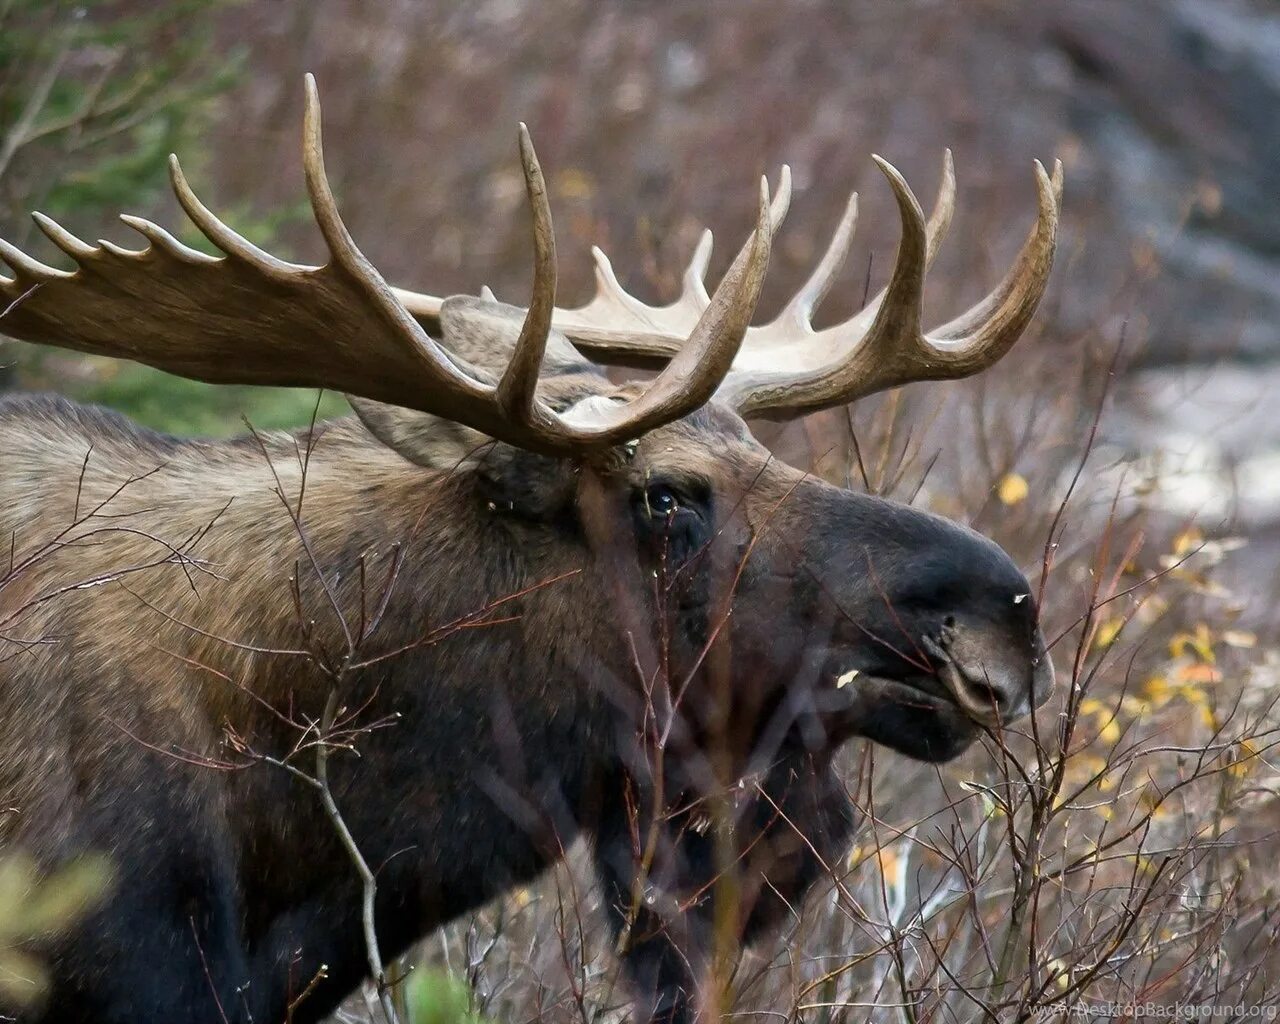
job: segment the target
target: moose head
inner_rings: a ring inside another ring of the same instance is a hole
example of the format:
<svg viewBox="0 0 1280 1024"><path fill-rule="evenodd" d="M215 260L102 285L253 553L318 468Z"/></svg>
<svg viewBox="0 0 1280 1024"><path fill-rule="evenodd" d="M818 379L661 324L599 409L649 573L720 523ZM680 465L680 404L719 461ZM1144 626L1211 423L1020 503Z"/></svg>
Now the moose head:
<svg viewBox="0 0 1280 1024"><path fill-rule="evenodd" d="M186 215L223 255L199 253L148 220L122 218L150 242L142 251L82 241L45 216L36 222L78 268L55 270L0 241L12 278L0 277L1 331L19 338L138 361L205 382L329 388L346 393L360 420L335 428L333 452L317 447L317 503L346 487L314 543L340 561L352 535L378 529L352 495L368 493L388 531L424 513L402 506L428 494L430 543L415 557L422 584L394 606L411 633L416 606L471 577L510 584L572 576L524 597L517 638L498 647L477 630L461 654L405 674L398 686L426 686L444 663L489 687L535 677L543 689L580 687L604 694L632 731L660 704L690 750L720 742L737 775L793 749L830 751L851 736L864 736L920 759L947 761L984 731L1005 729L1045 700L1054 680L1031 586L1005 551L966 527L908 506L831 486L775 459L750 433L748 419L791 419L911 382L965 378L1000 360L1025 329L1045 289L1055 248L1061 175L1036 165L1038 218L1005 280L967 312L930 332L921 325L925 275L950 222L955 184L948 156L937 204L928 219L898 171L877 158L897 202L903 232L889 282L860 312L838 325L815 330L810 319L843 265L857 218L855 194L812 275L772 323L752 325L775 232L787 212L791 189L785 169L776 196L762 181L756 227L712 293L703 286L712 244L705 232L683 276L683 294L669 306L648 306L622 289L605 255L596 250L598 292L586 307L556 307L556 246L543 174L523 125L518 143L533 222L533 293L524 308L500 303L489 293L441 298L391 287L357 247L339 214L323 165L319 101L308 77L303 159L311 207L331 258L322 268L282 262L230 229L198 200L174 160L172 182ZM657 1011L678 1019L688 984L669 955L640 949L633 972ZM617 847L630 834L626 823L590 821L578 820L598 835L604 874L624 896L630 889ZM574 765L610 763L634 777L630 754L595 731L602 750ZM446 900L400 930L408 941L460 909ZM654 377L616 385L595 364L653 367ZM393 848L370 824L363 842ZM814 877L807 868L793 873L797 892ZM251 511L231 506L247 528Z"/></svg>

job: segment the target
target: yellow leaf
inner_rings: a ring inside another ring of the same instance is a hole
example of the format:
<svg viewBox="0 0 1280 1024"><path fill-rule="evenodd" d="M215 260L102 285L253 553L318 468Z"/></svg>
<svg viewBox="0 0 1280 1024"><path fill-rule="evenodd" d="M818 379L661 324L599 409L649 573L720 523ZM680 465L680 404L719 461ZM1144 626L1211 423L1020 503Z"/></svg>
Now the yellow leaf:
<svg viewBox="0 0 1280 1024"><path fill-rule="evenodd" d="M1203 544L1204 538L1203 533L1195 527L1189 527L1174 538L1173 545L1173 552L1175 556L1182 557Z"/></svg>
<svg viewBox="0 0 1280 1024"><path fill-rule="evenodd" d="M1150 709L1151 705L1151 701L1145 698L1127 694L1121 698L1120 708L1128 717L1137 717Z"/></svg>
<svg viewBox="0 0 1280 1024"><path fill-rule="evenodd" d="M1222 678L1222 673L1210 664L1197 663L1181 666L1177 671L1178 677L1187 684L1196 685L1210 684L1220 682ZM1196 699L1184 691L1183 696L1190 700Z"/></svg>
<svg viewBox="0 0 1280 1024"><path fill-rule="evenodd" d="M1122 730L1117 720L1113 717L1103 725L1099 733L1099 737L1104 743L1115 744L1121 738Z"/></svg>
<svg viewBox="0 0 1280 1024"><path fill-rule="evenodd" d="M1234 761L1230 766L1228 770L1232 775L1238 777L1246 775L1255 766L1254 762L1259 756L1259 752L1256 746L1248 739L1243 739L1238 743L1239 751Z"/></svg>
<svg viewBox="0 0 1280 1024"><path fill-rule="evenodd" d="M1215 660L1212 634L1206 622L1199 622L1192 632L1180 632L1171 639L1169 649L1172 657L1181 657L1190 648L1202 661L1212 664Z"/></svg>
<svg viewBox="0 0 1280 1024"><path fill-rule="evenodd" d="M1172 695L1171 687L1168 679L1163 675L1158 674L1148 677L1143 686L1143 695L1153 703L1162 704L1169 700Z"/></svg>
<svg viewBox="0 0 1280 1024"><path fill-rule="evenodd" d="M1092 697L1082 699L1079 705L1079 710L1081 714L1095 716L1105 716L1110 713L1110 709L1101 701Z"/></svg>
<svg viewBox="0 0 1280 1024"><path fill-rule="evenodd" d="M1016 473L1008 473L998 482L997 493L1000 501L1007 506L1017 505L1027 498L1029 493L1029 485L1024 477Z"/></svg>
<svg viewBox="0 0 1280 1024"><path fill-rule="evenodd" d="M595 191L594 183L589 175L584 171L574 168L570 168L560 172L556 178L559 195L569 199L588 199L592 197Z"/></svg>
<svg viewBox="0 0 1280 1024"><path fill-rule="evenodd" d="M1121 617L1115 617L1100 624L1095 635L1094 646L1098 649L1106 649L1115 642L1125 625L1125 619Z"/></svg>

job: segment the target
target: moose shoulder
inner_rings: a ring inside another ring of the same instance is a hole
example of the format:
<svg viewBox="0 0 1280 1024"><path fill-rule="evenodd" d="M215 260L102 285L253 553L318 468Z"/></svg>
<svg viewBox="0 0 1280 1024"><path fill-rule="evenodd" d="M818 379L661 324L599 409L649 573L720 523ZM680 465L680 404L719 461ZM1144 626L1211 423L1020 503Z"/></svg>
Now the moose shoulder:
<svg viewBox="0 0 1280 1024"><path fill-rule="evenodd" d="M86 244L44 217L38 224L78 266L57 271L0 242L13 277L0 277L1 331L27 340L129 358L202 380L326 387L347 392L358 415L298 433L213 442L175 440L55 397L15 397L0 403L0 525L14 555L0 583L0 807L0 852L21 851L49 870L89 850L107 853L116 867L111 899L37 950L53 980L45 1004L14 1011L22 1022L318 1021L370 971L354 846L376 873L375 929L383 957L552 864L579 834L590 840L641 1017L691 1021L713 908L695 897L723 867L704 810L747 776L757 781L729 815L744 943L778 925L847 841L853 812L829 762L843 740L862 735L924 760L953 758L983 730L1007 726L1047 697L1053 677L1027 581L997 545L959 525L902 505L831 487L769 457L742 416L794 417L913 380L957 378L991 365L1017 339L1041 298L1055 246L1058 184L1037 167L1039 218L1007 279L968 313L926 335L919 324L924 272L950 220L951 168L930 219L887 163L904 230L890 285L850 322L815 332L808 319L838 269L854 227L853 201L815 275L772 325L749 326L788 189L762 194L758 226L712 295L702 287L710 236L699 246L676 304L650 308L623 292L601 254L597 299L577 311L555 307L555 251L542 174L523 130L521 152L534 221L535 287L527 310L483 298L437 298L390 288L355 246L339 217L322 168L318 99L309 79L304 150L309 196L332 258L323 269L283 263L235 234L200 204L174 163L174 187L187 214L225 256L202 256L147 221L127 218L151 243L142 252ZM651 382L615 386L586 359L662 366ZM325 786L353 842L345 843L317 788L321 747Z"/></svg>

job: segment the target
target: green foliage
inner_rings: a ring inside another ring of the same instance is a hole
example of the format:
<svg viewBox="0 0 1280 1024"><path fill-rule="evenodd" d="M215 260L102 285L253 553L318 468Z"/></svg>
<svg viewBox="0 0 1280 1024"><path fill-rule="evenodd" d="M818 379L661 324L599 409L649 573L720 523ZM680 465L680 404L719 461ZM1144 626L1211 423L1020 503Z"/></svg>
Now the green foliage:
<svg viewBox="0 0 1280 1024"><path fill-rule="evenodd" d="M0 234L24 248L34 240L27 212L37 207L71 226L99 222L119 211L148 209L166 188L168 153L181 150L188 170L202 162L201 127L207 123L212 100L234 83L242 63L238 56L214 45L215 16L232 0L173 0L163 5L139 5L110 0L0 0ZM246 388L220 388L183 380L144 367L16 345L5 349L0 376L29 389L58 390L78 399L115 407L148 426L179 435L222 436L243 431L245 418L261 430L305 425L315 410L315 392ZM221 212L227 222L265 245L285 223L304 215L305 202L259 216L244 208ZM325 396L318 412L323 419L347 409L339 396ZM179 234L190 244L209 252L207 241L190 227Z"/></svg>
<svg viewBox="0 0 1280 1024"><path fill-rule="evenodd" d="M245 420L257 430L285 429L307 425L314 414L319 421L350 412L344 397L334 393L323 393L318 408L316 390L212 385L170 375L139 364L102 358L92 358L14 342L2 348L4 362L18 366L20 383L26 391L58 391L80 401L103 405L122 411L138 422L156 430L180 436L222 437L246 432Z"/></svg>
<svg viewBox="0 0 1280 1024"><path fill-rule="evenodd" d="M102 857L85 856L64 866L52 874L41 878L34 863L27 857L14 854L0 860L0 999L9 1004L28 1005L42 998L48 984L43 965L26 947L30 943L55 936L95 907L109 889L112 873L110 863Z"/></svg>
<svg viewBox="0 0 1280 1024"><path fill-rule="evenodd" d="M128 365L115 374L76 391L79 399L123 410L139 423L175 435L217 437L245 432L245 420L256 430L285 429L307 424L316 410L316 392L310 390L209 385L173 376L144 366ZM344 414L350 410L342 396L327 392L321 395L317 419L321 420Z"/></svg>
<svg viewBox="0 0 1280 1024"><path fill-rule="evenodd" d="M467 985L447 972L422 968L412 974L406 984L406 1001L409 1024L484 1024L485 1018L471 1008L471 994Z"/></svg>
<svg viewBox="0 0 1280 1024"><path fill-rule="evenodd" d="M25 212L35 206L59 218L80 210L143 204L165 183L166 155L197 134L209 100L233 82L240 60L211 46L214 16L229 0L172 0L162 5L133 5L111 0L0 0L0 167L0 223L6 235L21 245L29 235Z"/></svg>

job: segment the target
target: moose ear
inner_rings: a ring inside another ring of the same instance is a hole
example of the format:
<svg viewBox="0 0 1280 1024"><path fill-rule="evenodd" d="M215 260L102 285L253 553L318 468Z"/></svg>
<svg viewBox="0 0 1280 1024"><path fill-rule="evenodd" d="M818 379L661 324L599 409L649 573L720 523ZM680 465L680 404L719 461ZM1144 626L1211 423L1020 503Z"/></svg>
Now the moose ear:
<svg viewBox="0 0 1280 1024"><path fill-rule="evenodd" d="M458 469L466 460L494 442L487 435L451 420L426 413L348 395L347 399L363 424L380 442L415 464L448 472Z"/></svg>
<svg viewBox="0 0 1280 1024"><path fill-rule="evenodd" d="M573 503L576 476L572 461L535 454L496 441L478 431L444 418L348 395L353 410L376 439L412 463L449 473L466 470L476 482L481 496L490 503L490 507L529 520L543 520L556 515Z"/></svg>
<svg viewBox="0 0 1280 1024"><path fill-rule="evenodd" d="M510 361L526 312L490 298L454 296L444 299L440 313L441 342L446 352L468 376L495 384ZM451 472L479 451L493 448L492 439L477 431L441 417L348 395L348 400L361 420L377 439L413 463ZM563 335L553 329L549 333L540 369L543 385L556 378L553 394L542 394L555 407L567 406L587 395L605 378L600 370L583 357Z"/></svg>
<svg viewBox="0 0 1280 1024"><path fill-rule="evenodd" d="M451 355L470 366L482 368L499 378L510 361L526 315L526 311L489 298L465 296L450 296L443 301L440 312L441 342ZM552 329L548 333L541 365L541 377L586 372L601 374L560 332Z"/></svg>

